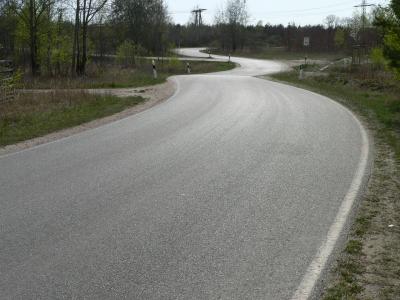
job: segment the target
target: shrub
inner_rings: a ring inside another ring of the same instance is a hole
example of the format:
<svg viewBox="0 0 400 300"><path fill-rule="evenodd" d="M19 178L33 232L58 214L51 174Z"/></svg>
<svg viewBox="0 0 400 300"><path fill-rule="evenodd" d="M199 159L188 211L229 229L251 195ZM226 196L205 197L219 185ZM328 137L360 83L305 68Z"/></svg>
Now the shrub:
<svg viewBox="0 0 400 300"><path fill-rule="evenodd" d="M137 45L131 41L125 41L118 47L117 52L117 62L122 65L126 67L133 66L136 64L136 56L142 55L144 52L144 48L139 45Z"/></svg>

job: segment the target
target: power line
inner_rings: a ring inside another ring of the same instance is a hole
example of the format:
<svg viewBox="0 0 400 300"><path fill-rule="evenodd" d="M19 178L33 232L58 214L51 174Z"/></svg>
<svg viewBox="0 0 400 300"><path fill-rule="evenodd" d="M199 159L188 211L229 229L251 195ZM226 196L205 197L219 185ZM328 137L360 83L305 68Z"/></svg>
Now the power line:
<svg viewBox="0 0 400 300"><path fill-rule="evenodd" d="M325 6L302 9L290 10L272 11L267 12L269 13L277 14L282 13L286 13L301 12L305 12L310 11L323 9L347 5L349 4L349 1L344 1L346 2L340 2L333 4ZM353 0L354 3L355 0Z"/></svg>
<svg viewBox="0 0 400 300"><path fill-rule="evenodd" d="M349 1L344 1L346 2L340 2L333 4L325 6L309 8L304 9L288 10L273 11L263 12L257 13L260 14L272 14L287 13L300 12L304 12L316 10L325 9L335 7L342 6L346 4L347 6L349 3ZM191 13L190 11L186 11L182 10L183 11L174 11L168 12L171 14L187 14ZM355 2L355 0L351 0L354 2Z"/></svg>
<svg viewBox="0 0 400 300"><path fill-rule="evenodd" d="M349 9L348 8L344 8L344 9L324 11L311 13L303 13L295 14L277 15L270 15L266 13L260 13L254 14L254 16L261 16L270 18L274 18L293 17L312 16L325 15L339 13L349 11Z"/></svg>

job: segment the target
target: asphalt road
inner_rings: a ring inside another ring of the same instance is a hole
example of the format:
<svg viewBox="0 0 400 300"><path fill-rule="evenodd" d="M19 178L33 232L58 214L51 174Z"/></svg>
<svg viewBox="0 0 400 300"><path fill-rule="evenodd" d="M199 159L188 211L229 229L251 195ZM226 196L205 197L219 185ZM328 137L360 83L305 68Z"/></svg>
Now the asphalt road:
<svg viewBox="0 0 400 300"><path fill-rule="evenodd" d="M358 168L361 152L362 138L359 125L348 111L324 97L295 88L247 76L268 73L285 67L277 63L233 58L242 68L218 74L174 77L180 86L175 96L159 105L134 116L60 140L24 151L0 157L0 296L4 299L290 299L300 283L316 252L325 239Z"/></svg>

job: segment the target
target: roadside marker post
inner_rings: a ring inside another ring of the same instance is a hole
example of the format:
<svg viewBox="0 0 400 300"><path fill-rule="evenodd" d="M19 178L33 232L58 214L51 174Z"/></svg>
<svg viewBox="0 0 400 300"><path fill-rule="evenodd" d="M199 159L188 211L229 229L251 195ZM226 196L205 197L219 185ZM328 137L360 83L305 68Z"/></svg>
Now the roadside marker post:
<svg viewBox="0 0 400 300"><path fill-rule="evenodd" d="M308 57L307 53L307 49L310 45L310 37L304 37L303 44L303 45L305 48L305 65L307 65L307 61Z"/></svg>
<svg viewBox="0 0 400 300"><path fill-rule="evenodd" d="M304 78L304 73L303 66L300 66L299 75L299 80L303 80Z"/></svg>
<svg viewBox="0 0 400 300"><path fill-rule="evenodd" d="M191 67L189 62L188 61L186 66L187 70L187 74L190 74L191 72Z"/></svg>
<svg viewBox="0 0 400 300"><path fill-rule="evenodd" d="M153 75L154 79L157 79L157 73L155 61L153 58L152 63Z"/></svg>

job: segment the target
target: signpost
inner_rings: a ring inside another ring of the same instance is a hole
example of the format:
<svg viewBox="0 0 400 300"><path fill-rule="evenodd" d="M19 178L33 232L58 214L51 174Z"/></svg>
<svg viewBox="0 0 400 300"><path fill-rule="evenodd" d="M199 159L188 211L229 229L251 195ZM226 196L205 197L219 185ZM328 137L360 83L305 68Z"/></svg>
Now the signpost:
<svg viewBox="0 0 400 300"><path fill-rule="evenodd" d="M304 46L306 50L305 51L305 64L300 66L299 74L299 78L300 80L304 79L304 74L305 70L304 70L307 64L307 49L310 45L310 37L305 36L303 40L303 46Z"/></svg>
<svg viewBox="0 0 400 300"><path fill-rule="evenodd" d="M306 47L308 47L310 44L310 37L304 37L303 45Z"/></svg>

